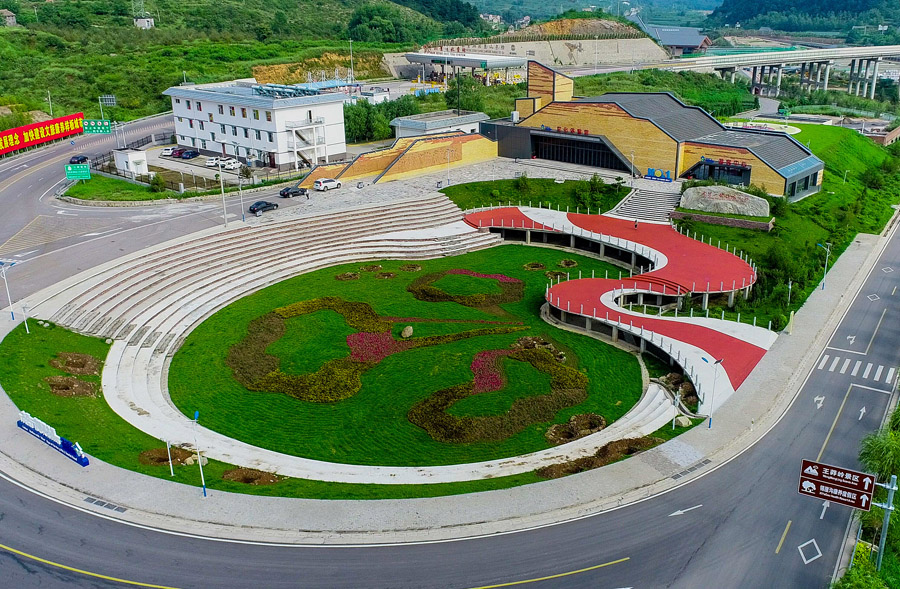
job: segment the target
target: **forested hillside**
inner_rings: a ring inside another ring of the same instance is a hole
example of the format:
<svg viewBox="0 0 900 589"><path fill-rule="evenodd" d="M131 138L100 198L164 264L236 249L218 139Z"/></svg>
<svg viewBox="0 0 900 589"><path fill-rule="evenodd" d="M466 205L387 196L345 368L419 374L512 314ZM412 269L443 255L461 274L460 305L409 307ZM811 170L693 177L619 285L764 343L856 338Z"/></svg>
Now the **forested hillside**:
<svg viewBox="0 0 900 589"><path fill-rule="evenodd" d="M753 0L724 0L721 6L714 11L710 18L713 23L733 25L740 22L743 28L755 28L766 26L774 29L791 31L830 30L845 31L856 25L874 25L900 21L900 3L896 0Z"/></svg>

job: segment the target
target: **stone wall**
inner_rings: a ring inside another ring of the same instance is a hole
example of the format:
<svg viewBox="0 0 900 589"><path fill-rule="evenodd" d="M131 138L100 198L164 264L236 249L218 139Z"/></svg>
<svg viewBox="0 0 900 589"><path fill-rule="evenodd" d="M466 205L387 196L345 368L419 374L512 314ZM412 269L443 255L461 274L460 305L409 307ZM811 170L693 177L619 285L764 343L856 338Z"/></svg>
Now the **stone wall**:
<svg viewBox="0 0 900 589"><path fill-rule="evenodd" d="M751 220L700 214L701 213L689 213L678 211L674 211L670 214L670 218L674 220L694 220L712 224L745 229L765 231L768 232L774 228L775 218L773 217L769 222L755 221Z"/></svg>

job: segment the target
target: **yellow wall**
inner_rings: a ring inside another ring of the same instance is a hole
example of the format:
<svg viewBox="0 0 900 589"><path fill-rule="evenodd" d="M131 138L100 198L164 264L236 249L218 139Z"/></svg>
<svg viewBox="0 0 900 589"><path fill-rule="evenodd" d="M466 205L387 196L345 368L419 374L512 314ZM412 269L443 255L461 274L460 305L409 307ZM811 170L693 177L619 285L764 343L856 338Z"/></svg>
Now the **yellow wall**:
<svg viewBox="0 0 900 589"><path fill-rule="evenodd" d="M552 70L536 62L528 61L527 72L528 77L527 86L528 97L540 97L542 100L542 104L547 104L553 101L555 72Z"/></svg>
<svg viewBox="0 0 900 589"><path fill-rule="evenodd" d="M746 162L751 168L751 183L760 187L770 194L783 195L785 190L785 179L769 166L748 150L734 147L726 147L697 143L686 142L683 146L683 154L679 176L700 161L702 156L715 160L722 159Z"/></svg>
<svg viewBox="0 0 900 589"><path fill-rule="evenodd" d="M548 105L530 117L522 121L523 126L538 128L544 125L554 130L558 127L588 130L590 135L603 135L619 150L626 160L631 160L631 152L634 151L634 163L642 175L646 174L648 167L671 171L674 179L676 166L677 142L649 121L633 118L627 113L615 104L599 103L580 103L576 102L560 103L556 102Z"/></svg>
<svg viewBox="0 0 900 589"><path fill-rule="evenodd" d="M497 144L478 133L465 135L437 138L421 138L402 155L378 181L383 182L416 176L428 173L443 171L447 169L448 154L447 150L450 149L450 166L455 167L489 160L497 157Z"/></svg>
<svg viewBox="0 0 900 589"><path fill-rule="evenodd" d="M555 76L555 81L554 96L553 100L558 101L571 101L574 94L574 81L570 78L564 75L556 73Z"/></svg>
<svg viewBox="0 0 900 589"><path fill-rule="evenodd" d="M383 150L364 153L355 159L340 174L339 179L345 181L376 176L381 173L406 149L420 137L405 137L396 140L391 148ZM462 131L456 131L434 135L434 136L461 135Z"/></svg>
<svg viewBox="0 0 900 589"><path fill-rule="evenodd" d="M540 108L541 99L537 97L529 97L525 98L520 98L515 100L515 110L519 112L520 118L525 118L532 115L535 111Z"/></svg>

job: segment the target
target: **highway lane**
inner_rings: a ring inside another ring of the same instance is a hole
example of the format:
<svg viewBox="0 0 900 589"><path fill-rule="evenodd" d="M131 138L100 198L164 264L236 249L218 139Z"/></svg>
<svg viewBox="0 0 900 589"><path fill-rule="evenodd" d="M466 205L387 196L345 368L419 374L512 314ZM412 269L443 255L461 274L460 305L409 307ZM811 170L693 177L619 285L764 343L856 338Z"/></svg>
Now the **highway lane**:
<svg viewBox="0 0 900 589"><path fill-rule="evenodd" d="M519 533L447 543L360 548L268 547L208 541L138 529L52 504L5 482L0 485L0 543L32 554L113 577L177 587L294 587L471 587L516 582L581 571L537 583L543 587L825 587L836 563L850 510L833 504L822 514L822 503L796 493L800 459L810 458L853 467L859 439L880 424L890 397L886 371L900 363L895 318L900 311L899 274L881 270L900 263L900 238L894 237L817 362L794 404L770 434L734 460L687 485L635 505L564 524ZM874 365L868 376L832 358L848 334L865 343L855 355ZM35 580L46 584L50 578L80 587L98 586L96 580L76 573L38 568ZM0 563L0 571L33 569L25 557L7 555ZM878 365L883 367L878 382L874 377Z"/></svg>

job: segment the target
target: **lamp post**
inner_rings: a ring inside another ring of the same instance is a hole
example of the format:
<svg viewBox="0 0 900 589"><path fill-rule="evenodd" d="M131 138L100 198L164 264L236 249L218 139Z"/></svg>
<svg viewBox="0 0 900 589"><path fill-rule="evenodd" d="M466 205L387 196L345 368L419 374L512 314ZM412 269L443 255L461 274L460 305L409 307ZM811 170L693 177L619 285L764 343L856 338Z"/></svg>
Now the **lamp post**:
<svg viewBox="0 0 900 589"><path fill-rule="evenodd" d="M15 321L14 314L6 272L8 268L10 268L16 264L16 261L0 261L0 274L4 280L7 297L9 303L9 307L11 316L11 320Z"/></svg>
<svg viewBox="0 0 900 589"><path fill-rule="evenodd" d="M704 362L708 364L713 364L714 372L714 380L712 389L710 395L710 403L709 416L708 429L711 429L712 418L713 414L713 409L714 396L717 383L718 366L724 361L724 358L719 359L712 362L705 357L700 357Z"/></svg>
<svg viewBox="0 0 900 589"><path fill-rule="evenodd" d="M447 147L447 186L450 186L450 156L452 148Z"/></svg>
<svg viewBox="0 0 900 589"><path fill-rule="evenodd" d="M242 222L245 222L245 211L243 203L242 192L242 186L243 178L239 176L238 178L239 182L239 194L241 213L242 218Z"/></svg>
<svg viewBox="0 0 900 589"><path fill-rule="evenodd" d="M828 264L829 259L830 255L830 250L832 245L830 242L826 242L825 245L818 243L816 245L826 250L826 257L824 270L823 275L822 290L826 289L825 288L825 284L827 276Z"/></svg>
<svg viewBox="0 0 900 589"><path fill-rule="evenodd" d="M352 39L349 39L350 53L350 64L349 81L352 86L354 77L353 68L353 58ZM351 85L350 90L352 94L352 87Z"/></svg>
<svg viewBox="0 0 900 589"><path fill-rule="evenodd" d="M630 2L626 0L618 0L617 9L617 17L621 17L621 5L623 4L627 6L630 6Z"/></svg>
<svg viewBox="0 0 900 589"><path fill-rule="evenodd" d="M598 36L595 36L594 51L594 75L598 75Z"/></svg>
<svg viewBox="0 0 900 589"><path fill-rule="evenodd" d="M49 104L49 109L51 118L53 118L53 111L51 94L48 88L47 93L47 100Z"/></svg>
<svg viewBox="0 0 900 589"><path fill-rule="evenodd" d="M847 174L849 171L850 170L845 170L845 172L843 176L843 183L846 183L846 180Z"/></svg>
<svg viewBox="0 0 900 589"><path fill-rule="evenodd" d="M227 229L227 213L224 188L223 169L220 159L218 163L219 173L220 187L222 199L223 209L223 217L224 225Z"/></svg>
<svg viewBox="0 0 900 589"><path fill-rule="evenodd" d="M631 179L631 186L632 190L634 188L635 166L635 154L633 150L632 150L630 154L631 164L632 162Z"/></svg>
<svg viewBox="0 0 900 589"><path fill-rule="evenodd" d="M199 410L196 409L193 422L193 428L195 447L197 457L197 461L200 471L203 497L207 497L207 493L205 484L205 480L202 468L202 458L200 452L199 445L197 441L197 435L196 430L199 419Z"/></svg>

